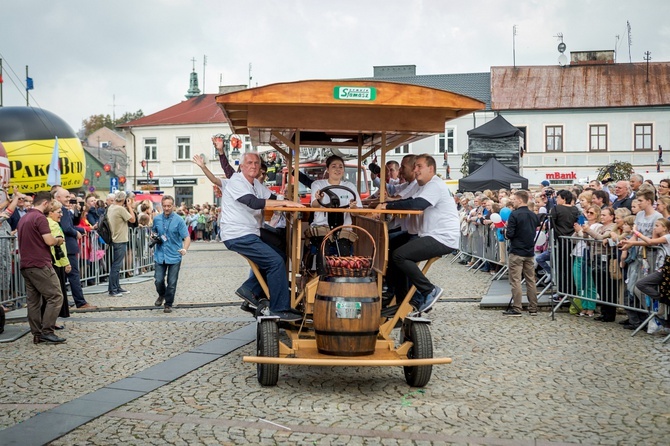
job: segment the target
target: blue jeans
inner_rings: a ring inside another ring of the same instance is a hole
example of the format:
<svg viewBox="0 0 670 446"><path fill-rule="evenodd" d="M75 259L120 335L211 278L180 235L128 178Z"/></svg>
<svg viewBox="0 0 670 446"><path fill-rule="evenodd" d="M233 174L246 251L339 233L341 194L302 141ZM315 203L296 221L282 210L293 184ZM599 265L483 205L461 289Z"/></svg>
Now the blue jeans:
<svg viewBox="0 0 670 446"><path fill-rule="evenodd" d="M127 242L122 243L112 243L112 264L111 264L108 282L108 292L111 294L116 294L121 292L120 279L120 272L123 261L124 260L127 248Z"/></svg>
<svg viewBox="0 0 670 446"><path fill-rule="evenodd" d="M154 277L156 290L159 296L164 298L164 305L172 308L174 300L181 263L171 264L159 263L155 263L155 275ZM167 275L167 286L165 281Z"/></svg>
<svg viewBox="0 0 670 446"><path fill-rule="evenodd" d="M224 244L230 250L238 253L246 257L252 261L257 265L266 281L270 292L270 311L285 311L290 309L290 299L286 269L284 258L276 249L265 243L257 235L246 235L234 239L225 241ZM253 274L243 283L242 287L250 291L257 296L262 295L262 289L258 281Z"/></svg>

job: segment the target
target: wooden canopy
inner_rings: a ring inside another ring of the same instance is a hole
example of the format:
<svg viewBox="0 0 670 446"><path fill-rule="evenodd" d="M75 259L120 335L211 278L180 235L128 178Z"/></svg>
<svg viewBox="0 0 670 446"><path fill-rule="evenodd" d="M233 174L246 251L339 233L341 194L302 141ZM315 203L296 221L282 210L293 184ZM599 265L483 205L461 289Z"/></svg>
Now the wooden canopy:
<svg viewBox="0 0 670 446"><path fill-rule="evenodd" d="M217 96L217 102L221 107L234 133L250 135L253 146L266 145L277 147L291 147L295 145L307 147L359 148L368 154L380 148L388 150L444 131L447 121L486 107L483 102L461 95L437 89L412 85L378 81L324 80L311 80L276 84L234 92Z"/></svg>

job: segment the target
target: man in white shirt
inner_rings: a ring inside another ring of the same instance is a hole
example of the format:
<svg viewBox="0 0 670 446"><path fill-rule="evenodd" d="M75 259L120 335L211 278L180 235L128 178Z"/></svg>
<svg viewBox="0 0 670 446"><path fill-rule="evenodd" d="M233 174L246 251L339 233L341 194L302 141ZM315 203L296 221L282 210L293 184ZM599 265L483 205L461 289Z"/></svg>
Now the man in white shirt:
<svg viewBox="0 0 670 446"><path fill-rule="evenodd" d="M409 280L416 287L419 294L412 299L412 304L419 313L431 309L443 291L440 287L432 284L422 272L417 263L424 260L445 255L459 249L460 235L459 217L454 199L448 187L436 174L436 164L434 158L427 154L416 156L414 171L419 190L410 198L382 203L379 207L383 209L400 209L423 210L423 214L418 220L418 237L410 240L395 250L392 256L393 263ZM402 300L408 291L405 281L396 281L396 296Z"/></svg>
<svg viewBox="0 0 670 446"><path fill-rule="evenodd" d="M288 283L283 253L273 246L261 241L260 230L263 220L263 209L267 206L304 207L302 204L286 200L271 200L272 192L257 179L261 164L260 156L255 152L245 152L241 161L241 172L232 175L222 193L221 220L221 238L227 248L248 258L257 265L266 279L270 292L270 314L278 316L281 320L294 321L301 319L301 316L291 311ZM235 293L254 306L258 306L258 298L262 293L262 289L257 279L252 274Z"/></svg>

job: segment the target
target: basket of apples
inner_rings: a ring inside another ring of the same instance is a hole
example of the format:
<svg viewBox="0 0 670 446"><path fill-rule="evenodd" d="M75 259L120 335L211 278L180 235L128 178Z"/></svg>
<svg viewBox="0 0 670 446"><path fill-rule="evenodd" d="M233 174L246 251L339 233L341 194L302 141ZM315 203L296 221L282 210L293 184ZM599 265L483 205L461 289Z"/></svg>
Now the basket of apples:
<svg viewBox="0 0 670 446"><path fill-rule="evenodd" d="M350 277L365 277L371 275L374 257L376 253L376 244L373 238L368 231L361 227L352 225L343 225L333 229L325 236L321 245L321 253L323 257L326 274L331 276ZM358 232L365 234L370 240L372 248L372 254L369 256L360 255L356 256L352 255L325 255L326 242L333 236L336 243L337 235L343 229L354 229Z"/></svg>

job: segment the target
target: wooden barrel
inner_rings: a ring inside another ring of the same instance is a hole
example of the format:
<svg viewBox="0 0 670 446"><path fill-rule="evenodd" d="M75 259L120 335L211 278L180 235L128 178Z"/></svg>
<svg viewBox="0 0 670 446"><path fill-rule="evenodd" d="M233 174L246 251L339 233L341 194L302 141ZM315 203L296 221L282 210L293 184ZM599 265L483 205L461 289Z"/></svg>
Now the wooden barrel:
<svg viewBox="0 0 670 446"><path fill-rule="evenodd" d="M377 292L376 278L370 277L323 277L319 280L316 293L313 317L317 348L320 353L338 356L360 356L374 353L380 322L381 302Z"/></svg>

